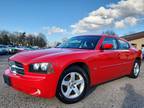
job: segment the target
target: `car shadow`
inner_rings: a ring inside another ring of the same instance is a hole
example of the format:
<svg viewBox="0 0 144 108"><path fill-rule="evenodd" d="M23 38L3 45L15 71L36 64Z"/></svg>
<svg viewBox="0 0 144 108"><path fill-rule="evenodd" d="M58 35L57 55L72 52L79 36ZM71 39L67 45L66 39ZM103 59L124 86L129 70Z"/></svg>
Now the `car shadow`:
<svg viewBox="0 0 144 108"><path fill-rule="evenodd" d="M100 83L96 85L94 85L88 88L86 95L86 97L90 95L92 92L96 90L96 88L100 86L114 81L117 80L127 77L129 76L122 76L118 78L117 78L104 82Z"/></svg>
<svg viewBox="0 0 144 108"><path fill-rule="evenodd" d="M123 88L120 89L124 90L125 95L126 95L122 105L122 108L144 108L144 96L140 95L137 93L135 91L134 87L130 84L125 84L127 85Z"/></svg>
<svg viewBox="0 0 144 108"><path fill-rule="evenodd" d="M91 87L87 90L85 97L86 95L86 97L89 96L91 93L92 95L93 90L94 92L95 90L97 87L98 86L93 86Z"/></svg>

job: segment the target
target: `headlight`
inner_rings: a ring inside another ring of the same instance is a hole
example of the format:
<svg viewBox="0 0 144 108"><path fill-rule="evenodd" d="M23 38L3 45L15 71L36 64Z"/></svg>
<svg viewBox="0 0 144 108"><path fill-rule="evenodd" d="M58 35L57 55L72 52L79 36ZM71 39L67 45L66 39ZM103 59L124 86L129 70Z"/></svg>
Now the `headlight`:
<svg viewBox="0 0 144 108"><path fill-rule="evenodd" d="M33 64L33 68L34 70L38 70L40 66L40 64L36 63L37 64Z"/></svg>
<svg viewBox="0 0 144 108"><path fill-rule="evenodd" d="M35 64L30 64L29 69L30 72L45 73L50 73L54 72L54 70L52 64L48 63L33 63Z"/></svg>
<svg viewBox="0 0 144 108"><path fill-rule="evenodd" d="M40 65L41 67L40 66L41 70L46 71L48 67L48 63L43 63Z"/></svg>

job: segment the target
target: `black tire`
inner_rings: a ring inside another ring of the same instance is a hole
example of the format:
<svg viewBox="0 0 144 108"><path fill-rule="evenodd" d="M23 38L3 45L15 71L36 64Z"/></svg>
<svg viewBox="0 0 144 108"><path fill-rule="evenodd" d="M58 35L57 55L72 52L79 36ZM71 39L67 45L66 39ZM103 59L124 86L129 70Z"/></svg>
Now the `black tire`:
<svg viewBox="0 0 144 108"><path fill-rule="evenodd" d="M59 100L67 104L70 104L75 103L81 100L85 97L88 87L89 83L88 77L85 71L81 68L77 66L71 66L71 67L65 70L61 76L58 83L56 95ZM64 95L62 92L61 87L62 81L65 77L66 76L70 73L72 73L73 72L77 72L78 73L83 77L84 81L84 85L85 85L83 90L81 94L77 97L72 99L68 98L65 96Z"/></svg>
<svg viewBox="0 0 144 108"><path fill-rule="evenodd" d="M130 75L130 77L135 79L139 76L140 70L140 64L139 60L135 60L135 61L133 65L132 71ZM134 69L136 64L138 64L139 68L139 71L136 75Z"/></svg>

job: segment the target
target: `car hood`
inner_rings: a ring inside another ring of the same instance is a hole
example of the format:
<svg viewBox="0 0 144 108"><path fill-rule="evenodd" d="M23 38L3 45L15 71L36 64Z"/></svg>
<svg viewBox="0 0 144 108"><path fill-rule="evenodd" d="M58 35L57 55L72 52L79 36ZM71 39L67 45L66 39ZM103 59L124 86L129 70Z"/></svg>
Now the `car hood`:
<svg viewBox="0 0 144 108"><path fill-rule="evenodd" d="M26 51L18 53L11 57L10 56L10 60L13 60L19 62L23 62L24 63L29 62L35 59L45 57L49 57L50 58L51 57L58 56L66 54L76 53L81 52L89 51L90 50L78 49L72 49L58 48L52 48L50 49L46 49L31 51Z"/></svg>

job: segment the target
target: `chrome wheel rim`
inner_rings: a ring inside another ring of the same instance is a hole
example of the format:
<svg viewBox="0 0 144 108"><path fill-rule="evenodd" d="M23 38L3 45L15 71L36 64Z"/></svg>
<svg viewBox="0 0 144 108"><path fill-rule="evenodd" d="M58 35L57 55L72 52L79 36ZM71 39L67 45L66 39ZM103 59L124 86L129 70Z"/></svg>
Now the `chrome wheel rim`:
<svg viewBox="0 0 144 108"><path fill-rule="evenodd" d="M138 75L140 71L139 64L137 63L135 63L134 68L134 75L137 76Z"/></svg>
<svg viewBox="0 0 144 108"><path fill-rule="evenodd" d="M85 86L84 79L81 74L80 74L77 72L72 72L68 74L63 78L61 86L61 89L62 93L65 97L70 99L75 98L76 98L81 95L83 91Z"/></svg>

